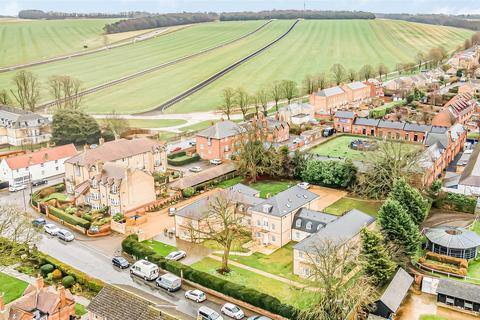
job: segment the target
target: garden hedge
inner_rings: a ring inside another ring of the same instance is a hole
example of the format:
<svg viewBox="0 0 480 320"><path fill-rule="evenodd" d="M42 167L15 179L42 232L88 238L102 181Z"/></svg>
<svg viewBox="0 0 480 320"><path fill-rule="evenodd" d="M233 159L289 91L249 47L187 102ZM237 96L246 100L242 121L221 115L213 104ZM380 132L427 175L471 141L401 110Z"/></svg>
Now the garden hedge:
<svg viewBox="0 0 480 320"><path fill-rule="evenodd" d="M167 159L168 164L174 166L180 166L192 163L197 161L200 160L200 156L197 154L193 154L195 155L189 156L183 155L182 157L178 157L172 158Z"/></svg>
<svg viewBox="0 0 480 320"><path fill-rule="evenodd" d="M283 303L277 298L242 285L236 284L204 272L196 270L177 261L171 261L167 260L145 244L138 242L138 235L129 235L122 243L122 248L124 252L134 256L138 259L142 259L146 258L151 262L155 263L162 269L170 272L179 276L183 273L184 278L203 286L222 293L236 299L241 300L255 306L290 319L295 319L297 311L294 307Z"/></svg>
<svg viewBox="0 0 480 320"><path fill-rule="evenodd" d="M169 154L167 157L167 159L172 159L184 156L186 156L186 151L178 151L180 152Z"/></svg>
<svg viewBox="0 0 480 320"><path fill-rule="evenodd" d="M477 201L476 197L470 196L466 196L461 194L449 193L440 193L433 203L433 207L440 208L457 211L469 213L475 213L476 201Z"/></svg>
<svg viewBox="0 0 480 320"><path fill-rule="evenodd" d="M82 227L88 230L90 226L90 222L82 218L78 217L74 215L70 215L66 213L62 210L49 205L48 209L50 214L68 223L73 225Z"/></svg>

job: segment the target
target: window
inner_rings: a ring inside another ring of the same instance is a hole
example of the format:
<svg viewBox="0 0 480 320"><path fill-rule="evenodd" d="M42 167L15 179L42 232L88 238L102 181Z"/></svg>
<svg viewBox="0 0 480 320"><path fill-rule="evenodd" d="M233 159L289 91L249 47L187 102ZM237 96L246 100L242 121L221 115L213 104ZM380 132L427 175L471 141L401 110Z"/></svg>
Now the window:
<svg viewBox="0 0 480 320"><path fill-rule="evenodd" d="M271 237L271 241L274 242L276 241L276 239L275 235L272 235Z"/></svg>
<svg viewBox="0 0 480 320"><path fill-rule="evenodd" d="M256 232L255 236L258 238L260 238L260 233L258 232Z"/></svg>
<svg viewBox="0 0 480 320"><path fill-rule="evenodd" d="M259 220L257 220L257 226L261 226L261 221Z"/></svg>
<svg viewBox="0 0 480 320"><path fill-rule="evenodd" d="M44 167L44 163L41 163L40 167L41 165L42 169Z"/></svg>
<svg viewBox="0 0 480 320"><path fill-rule="evenodd" d="M59 167L58 166L54 168L56 169L54 170L59 171Z"/></svg>
<svg viewBox="0 0 480 320"><path fill-rule="evenodd" d="M271 225L271 229L274 230L275 230L275 225L273 222Z"/></svg>
<svg viewBox="0 0 480 320"><path fill-rule="evenodd" d="M55 164L59 163L58 162L58 160L55 160Z"/></svg>
<svg viewBox="0 0 480 320"><path fill-rule="evenodd" d="M295 234L296 238L299 239L300 237L300 232L297 231Z"/></svg>
<svg viewBox="0 0 480 320"><path fill-rule="evenodd" d="M111 193L114 194L116 194L118 191L118 186L116 185L112 185L111 189Z"/></svg>
<svg viewBox="0 0 480 320"><path fill-rule="evenodd" d="M268 225L268 220L265 219L264 222L264 226L268 227L269 223Z"/></svg>
<svg viewBox="0 0 480 320"><path fill-rule="evenodd" d="M302 220L301 219L297 219L295 224L296 228L300 228L302 224Z"/></svg>
<svg viewBox="0 0 480 320"><path fill-rule="evenodd" d="M312 228L312 222L308 221L310 222L307 222L306 227L307 230L311 230Z"/></svg>

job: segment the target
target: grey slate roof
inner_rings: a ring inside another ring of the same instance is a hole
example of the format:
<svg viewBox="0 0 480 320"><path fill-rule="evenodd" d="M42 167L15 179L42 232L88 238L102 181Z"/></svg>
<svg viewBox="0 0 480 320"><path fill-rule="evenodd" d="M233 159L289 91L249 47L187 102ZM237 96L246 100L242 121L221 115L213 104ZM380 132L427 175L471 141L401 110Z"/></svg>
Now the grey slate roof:
<svg viewBox="0 0 480 320"><path fill-rule="evenodd" d="M414 280L403 268L398 268L397 272L387 288L379 300L394 313L397 311L408 292L409 289Z"/></svg>
<svg viewBox="0 0 480 320"><path fill-rule="evenodd" d="M30 122L37 121L38 124L48 123L50 121L48 119L35 113L29 111L0 104L0 125L8 127L18 128L19 127L26 127L25 122Z"/></svg>
<svg viewBox="0 0 480 320"><path fill-rule="evenodd" d="M474 284L447 279L440 279L437 289L437 294L442 294L462 299L471 302L480 303L480 286Z"/></svg>
<svg viewBox="0 0 480 320"><path fill-rule="evenodd" d="M338 111L335 113L335 117L342 118L346 118L351 119L355 118L355 113L351 111Z"/></svg>
<svg viewBox="0 0 480 320"><path fill-rule="evenodd" d="M432 126L430 132L433 133L444 133L448 131L448 128L447 127L437 126Z"/></svg>
<svg viewBox="0 0 480 320"><path fill-rule="evenodd" d="M234 122L227 120L223 120L225 121L220 121L198 133L197 132L197 136L216 139L222 139L228 137L234 136L245 131L245 128Z"/></svg>
<svg viewBox="0 0 480 320"><path fill-rule="evenodd" d="M429 132L426 137L425 141L425 145L428 146L430 146L438 142L445 150L448 146L448 133L437 133Z"/></svg>
<svg viewBox="0 0 480 320"><path fill-rule="evenodd" d="M235 163L231 162L226 162L211 168L209 168L193 175L188 175L171 183L170 187L173 189L182 190L189 187L194 187L206 182L236 171L236 167Z"/></svg>
<svg viewBox="0 0 480 320"><path fill-rule="evenodd" d="M359 210L353 209L327 225L317 233L305 239L294 246L294 249L307 252L314 250L316 246L327 240L340 245L348 241L358 234L362 228L372 224L376 219Z"/></svg>
<svg viewBox="0 0 480 320"><path fill-rule="evenodd" d="M378 126L380 128L400 129L403 129L405 125L405 123L404 122L392 121L380 120Z"/></svg>
<svg viewBox="0 0 480 320"><path fill-rule="evenodd" d="M363 118L356 118L353 124L356 125L372 126L374 127L378 126L378 125L380 121L379 119L375 119L367 118L361 117Z"/></svg>
<svg viewBox="0 0 480 320"><path fill-rule="evenodd" d="M466 166L461 175L460 184L469 186L480 187L480 161L479 157L480 151L480 145L477 145L472 153Z"/></svg>
<svg viewBox="0 0 480 320"><path fill-rule="evenodd" d="M301 188L297 186L294 186L284 191L283 191L272 197L267 199L262 203L253 207L252 210L258 212L262 212L271 215L281 217L302 207L312 201L318 198L318 195L310 191Z"/></svg>
<svg viewBox="0 0 480 320"><path fill-rule="evenodd" d="M464 228L456 227L443 226L441 227L429 228L425 230L425 235L428 240L434 244L449 248L456 249L468 249L480 246L480 236L474 232Z"/></svg>
<svg viewBox="0 0 480 320"><path fill-rule="evenodd" d="M232 192L237 192L246 195L253 196L257 196L259 195L259 191L253 188L247 186L241 183L238 183L228 188L228 190Z"/></svg>
<svg viewBox="0 0 480 320"><path fill-rule="evenodd" d="M328 88L321 90L315 94L318 96L324 96L326 97L335 95L339 94L343 94L345 93L343 89L342 90L339 86L335 86L335 87Z"/></svg>
<svg viewBox="0 0 480 320"><path fill-rule="evenodd" d="M368 86L363 83L358 81L354 81L356 82L353 82L345 84L345 86L349 87L350 89L355 90L367 87Z"/></svg>
<svg viewBox="0 0 480 320"><path fill-rule="evenodd" d="M333 215L317 211L312 210L305 208L300 208L296 213L292 225L292 229L300 230L306 232L311 233L315 233L321 228L325 227L329 223L330 223L338 218L338 216ZM306 228L309 222L310 228Z"/></svg>
<svg viewBox="0 0 480 320"><path fill-rule="evenodd" d="M429 132L431 129L431 125L418 124L410 123L406 123L404 129L405 131L422 132Z"/></svg>

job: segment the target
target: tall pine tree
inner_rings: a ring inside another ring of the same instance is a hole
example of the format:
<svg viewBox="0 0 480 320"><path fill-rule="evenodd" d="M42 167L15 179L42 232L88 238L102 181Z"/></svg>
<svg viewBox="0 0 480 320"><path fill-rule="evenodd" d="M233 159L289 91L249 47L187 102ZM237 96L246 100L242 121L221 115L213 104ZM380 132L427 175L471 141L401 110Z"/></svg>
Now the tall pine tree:
<svg viewBox="0 0 480 320"><path fill-rule="evenodd" d="M396 264L391 259L383 243L383 238L381 234L377 232L368 230L366 227L361 230L361 256L365 263L364 269L367 275L371 277L375 285L382 285L392 276L396 268Z"/></svg>
<svg viewBox="0 0 480 320"><path fill-rule="evenodd" d="M392 241L401 247L405 253L411 256L415 253L420 243L421 239L418 227L412 220L410 216L398 201L388 198L379 210L378 216L382 232L386 239Z"/></svg>
<svg viewBox="0 0 480 320"><path fill-rule="evenodd" d="M410 216L412 220L417 226L421 224L425 219L428 213L429 208L429 204L427 200L423 198L419 191L414 188L408 184L404 178L401 178L396 180L392 190L388 197L399 202L400 204L406 211Z"/></svg>

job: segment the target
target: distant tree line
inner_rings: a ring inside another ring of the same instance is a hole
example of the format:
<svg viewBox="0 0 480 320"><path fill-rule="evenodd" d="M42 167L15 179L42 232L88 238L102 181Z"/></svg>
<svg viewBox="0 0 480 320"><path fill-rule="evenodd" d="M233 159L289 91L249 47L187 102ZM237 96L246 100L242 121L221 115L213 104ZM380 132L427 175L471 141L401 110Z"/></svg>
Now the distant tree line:
<svg viewBox="0 0 480 320"><path fill-rule="evenodd" d="M163 27L189 24L214 21L218 19L218 14L214 13L170 13L168 14L164 14L151 16L118 21L114 23L105 25L104 29L108 34L130 31Z"/></svg>
<svg viewBox="0 0 480 320"><path fill-rule="evenodd" d="M468 29L473 30L480 30L480 20L471 20L472 18L463 15L461 16L452 15L436 14L418 14L414 15L408 14L376 14L376 17L379 18L399 20L429 24L456 27Z"/></svg>
<svg viewBox="0 0 480 320"><path fill-rule="evenodd" d="M84 18L134 18L151 15L146 12L131 12L109 13L77 13L55 12L51 11L49 12L45 12L41 10L22 10L18 13L18 17L22 19L41 19L54 20L61 19Z"/></svg>
<svg viewBox="0 0 480 320"><path fill-rule="evenodd" d="M227 12L221 13L220 18L221 21L246 20L284 19L295 19L299 18L308 19L375 19L375 14L369 12L357 11L337 11L297 10L274 10L270 11L266 11L254 12L250 11L240 12Z"/></svg>

